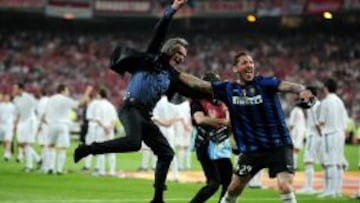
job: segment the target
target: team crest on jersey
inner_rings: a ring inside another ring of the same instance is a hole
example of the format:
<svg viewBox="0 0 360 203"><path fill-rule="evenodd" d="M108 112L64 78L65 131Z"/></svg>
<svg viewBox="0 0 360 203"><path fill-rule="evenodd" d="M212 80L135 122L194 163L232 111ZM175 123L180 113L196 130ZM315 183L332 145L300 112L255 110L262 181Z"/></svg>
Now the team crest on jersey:
<svg viewBox="0 0 360 203"><path fill-rule="evenodd" d="M254 87L250 87L249 91L250 93L249 97L250 96L254 96L256 93L256 89Z"/></svg>

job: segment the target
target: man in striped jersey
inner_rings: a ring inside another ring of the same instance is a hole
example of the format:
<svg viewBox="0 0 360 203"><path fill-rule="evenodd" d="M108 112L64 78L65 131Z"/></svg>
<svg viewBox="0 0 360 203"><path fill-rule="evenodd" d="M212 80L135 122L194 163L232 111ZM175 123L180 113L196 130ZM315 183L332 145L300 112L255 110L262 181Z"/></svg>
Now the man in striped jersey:
<svg viewBox="0 0 360 203"><path fill-rule="evenodd" d="M237 198L242 192L249 181L257 172L263 168L268 168L270 177L277 178L278 185L281 195L281 201L284 203L296 203L296 199L293 191L294 166L292 153L293 145L285 120L281 107L278 92L289 92L297 94L305 102L309 101L312 96L311 92L305 89L303 85L280 80L274 77L255 76L255 68L253 58L246 52L240 52L234 57L233 71L239 79L232 82L214 82L212 83L201 80L189 74L181 72L178 77L190 87L211 95L216 99L223 101L228 107L230 114L232 128L238 148L241 154L230 185L224 197L222 198L221 203L235 203Z"/></svg>

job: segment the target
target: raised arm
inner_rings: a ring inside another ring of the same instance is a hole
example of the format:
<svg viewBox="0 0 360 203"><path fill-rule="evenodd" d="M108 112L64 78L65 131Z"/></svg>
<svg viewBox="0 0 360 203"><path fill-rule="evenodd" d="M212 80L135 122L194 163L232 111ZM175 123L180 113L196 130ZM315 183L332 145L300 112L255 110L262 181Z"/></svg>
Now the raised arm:
<svg viewBox="0 0 360 203"><path fill-rule="evenodd" d="M180 72L179 75L179 80L185 84L189 88L194 90L205 94L212 98L213 98L213 92L212 87L210 82L202 80L190 74L184 72Z"/></svg>
<svg viewBox="0 0 360 203"><path fill-rule="evenodd" d="M147 49L147 52L155 54L159 51L163 42L165 38L166 34L168 28L173 15L175 14L177 10L181 8L187 1L188 0L174 0L171 6L169 6L165 8L163 17L159 20L155 27L152 39Z"/></svg>
<svg viewBox="0 0 360 203"><path fill-rule="evenodd" d="M307 90L303 85L286 81L283 81L279 84L278 89L281 92L289 92L293 93L298 94L298 95L300 99L305 101L306 102L310 100L313 96L313 95L310 90Z"/></svg>

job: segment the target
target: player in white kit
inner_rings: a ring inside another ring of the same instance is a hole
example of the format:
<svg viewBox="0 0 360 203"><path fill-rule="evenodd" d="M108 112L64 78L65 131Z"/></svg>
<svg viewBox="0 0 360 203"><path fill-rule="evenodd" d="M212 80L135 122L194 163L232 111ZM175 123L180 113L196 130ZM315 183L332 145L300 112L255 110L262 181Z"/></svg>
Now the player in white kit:
<svg viewBox="0 0 360 203"><path fill-rule="evenodd" d="M318 196L320 197L335 197L341 195L342 191L343 172L342 165L344 155L345 133L346 126L346 122L348 118L346 109L342 100L336 95L337 85L334 79L327 79L324 84L324 98L321 102L320 107L319 124L320 124L323 144L322 148L323 158L323 164L325 168L325 185L323 193Z"/></svg>
<svg viewBox="0 0 360 203"><path fill-rule="evenodd" d="M301 194L314 194L315 192L313 183L314 175L314 164L321 162L321 144L322 144L320 132L320 126L318 120L320 102L317 99L315 105L309 109L306 109L306 142L304 152L305 174L305 183L304 187L297 192ZM307 87L312 92L314 96L317 96L317 88L313 87Z"/></svg>
<svg viewBox="0 0 360 203"><path fill-rule="evenodd" d="M305 122L305 118L303 110L299 107L295 106L290 113L289 122L289 128L290 134L292 138L294 146L293 154L294 164L294 168L297 169L298 163L298 155L301 150L302 150L304 143L305 129L306 131Z"/></svg>
<svg viewBox="0 0 360 203"><path fill-rule="evenodd" d="M45 173L48 169L47 170L48 163L44 163L47 161L49 140L48 133L48 128L47 124L43 124L41 128L40 127L41 119L44 114L48 101L49 97L48 97L46 92L44 88L40 93L40 98L37 107L36 111L38 120L37 135L37 141L41 148L41 153L40 155L42 162L40 170Z"/></svg>
<svg viewBox="0 0 360 203"><path fill-rule="evenodd" d="M92 90L92 87L87 87L84 94L82 98L79 102L69 97L70 92L67 86L62 84L58 86L57 92L58 93L50 97L46 106L45 112L42 118L41 123L41 128L44 123L48 124L49 146L49 150L46 162L49 174L56 172L57 174L61 174L65 171L63 171L66 158L66 150L70 145L70 127L71 123L70 114L71 110L81 105L85 104ZM56 160L56 155L55 146L58 152ZM56 169L55 171L55 163L57 160Z"/></svg>
<svg viewBox="0 0 360 203"><path fill-rule="evenodd" d="M15 117L16 110L14 105L11 101L11 98L9 94L5 93L4 92L2 100L0 104L0 135L3 139L4 145L4 160L7 161L11 158L12 155L11 150L11 144L13 140L13 129Z"/></svg>
<svg viewBox="0 0 360 203"><path fill-rule="evenodd" d="M174 125L176 122L180 122L181 119L173 104L169 102L167 96L162 96L162 97L158 102L155 107L153 111L153 115L152 120L153 120L155 124L159 126L160 130L167 139L170 145L174 150L175 152L175 138ZM178 171L179 170L177 157L175 156L173 160L172 161L171 165L173 176L173 180L179 181Z"/></svg>
<svg viewBox="0 0 360 203"><path fill-rule="evenodd" d="M185 165L187 161L186 159L190 157L187 156L188 153L191 141L192 126L191 117L190 104L188 100L186 100L181 103L176 105L174 105L179 115L182 120L179 122L175 123L175 134L177 153L176 155L178 160L178 165L180 170L184 170L185 169Z"/></svg>
<svg viewBox="0 0 360 203"><path fill-rule="evenodd" d="M18 160L21 160L22 153L20 149L24 149L25 153L25 172L29 172L33 170L33 162L35 161L39 163L40 158L32 146L35 140L35 136L37 123L35 114L35 110L37 106L37 101L32 94L28 93L24 91L24 84L19 83L13 86L14 100L14 104L16 108L16 116L14 126L17 138L18 144L20 148L18 154Z"/></svg>
<svg viewBox="0 0 360 203"><path fill-rule="evenodd" d="M94 119L93 120L94 114L93 116L94 108L95 104L99 101L100 97L97 93L92 99L88 102L85 114L86 119L88 122L88 127L87 132L85 138L85 144L89 144L88 145L96 141L96 123ZM90 170L92 165L92 161L93 155L90 155L86 157L84 163L85 161L84 166L82 170L86 171ZM96 172L99 169L95 167Z"/></svg>
<svg viewBox="0 0 360 203"><path fill-rule="evenodd" d="M98 92L99 98L93 104L90 110L91 110L89 120L91 122L95 122L94 128L95 138L95 142L103 142L114 138L114 134L115 126L117 119L117 113L116 109L113 104L108 101L107 97L107 93L105 89L100 89ZM96 156L96 165L98 170L96 175L102 176L106 174L105 169L105 156L109 157L108 158L109 166L109 172L108 174L112 176L116 175L116 156L114 153L110 153L106 155L102 154Z"/></svg>

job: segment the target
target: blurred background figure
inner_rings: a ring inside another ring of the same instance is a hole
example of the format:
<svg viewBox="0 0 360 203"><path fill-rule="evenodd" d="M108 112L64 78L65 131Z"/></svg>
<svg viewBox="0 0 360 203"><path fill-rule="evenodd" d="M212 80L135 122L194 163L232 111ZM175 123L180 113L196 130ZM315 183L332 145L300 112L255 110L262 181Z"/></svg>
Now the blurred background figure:
<svg viewBox="0 0 360 203"><path fill-rule="evenodd" d="M325 168L325 185L323 193L318 196L320 197L331 197L342 196L343 176L343 164L345 159L344 157L345 133L348 116L345 106L341 98L337 94L337 83L335 79L330 78L324 81L323 89L322 89L324 98L321 101L319 112L319 123L323 140L322 148L323 158L323 164Z"/></svg>
<svg viewBox="0 0 360 203"><path fill-rule="evenodd" d="M29 172L33 170L33 166L34 162L39 163L41 161L39 156L33 147L33 144L35 140L35 136L37 123L36 118L35 112L37 105L37 101L33 95L25 91L25 85L22 83L18 83L13 86L14 102L16 109L16 115L14 125L15 132L17 137L17 141L19 148L17 160L20 162L22 159L22 154L24 151L25 157L25 166L24 171Z"/></svg>
<svg viewBox="0 0 360 203"><path fill-rule="evenodd" d="M180 130L176 128L175 127L177 122L183 122L179 112L178 112L176 108L173 104L169 102L167 96L162 96L160 100L157 103L153 111L153 115L152 119L157 126L159 126L160 130L167 139L170 145L173 149L175 152L175 156L174 157L171 163L172 180L179 181L179 175L178 156L176 156L177 153L179 153L176 149L176 143L175 130Z"/></svg>
<svg viewBox="0 0 360 203"><path fill-rule="evenodd" d="M305 118L303 110L299 107L295 105L291 111L288 123L288 125L290 133L293 143L294 147L293 151L294 161L294 165L296 171L298 168L298 158L299 152L303 149L305 132L306 131L305 122ZM294 100L298 100L297 98Z"/></svg>
<svg viewBox="0 0 360 203"><path fill-rule="evenodd" d="M314 164L319 164L321 160L321 148L323 143L321 141L322 138L321 135L320 127L318 119L320 102L317 99L315 105L309 109L305 109L306 119L306 142L304 152L305 175L305 184L302 189L298 190L297 193L304 194L315 194L314 183L314 175L315 173ZM307 88L312 92L314 96L318 96L317 95L318 88L312 86Z"/></svg>
<svg viewBox="0 0 360 203"><path fill-rule="evenodd" d="M4 145L4 153L3 157L5 161L6 161L10 160L12 156L11 145L13 141L14 134L13 130L14 128L14 124L16 113L16 109L14 105L11 100L11 95L5 92L4 93L0 93L0 139L1 137Z"/></svg>
<svg viewBox="0 0 360 203"><path fill-rule="evenodd" d="M47 166L50 164L46 163L46 162L50 161L46 158L48 157L49 149L48 150L49 144L48 126L45 122L40 128L41 123L41 119L44 115L49 98L45 89L41 89L39 96L38 94L39 100L36 110L37 117L38 123L36 135L37 137L37 142L40 146L41 150L40 155L41 163L40 170L43 172L47 172L48 170Z"/></svg>

